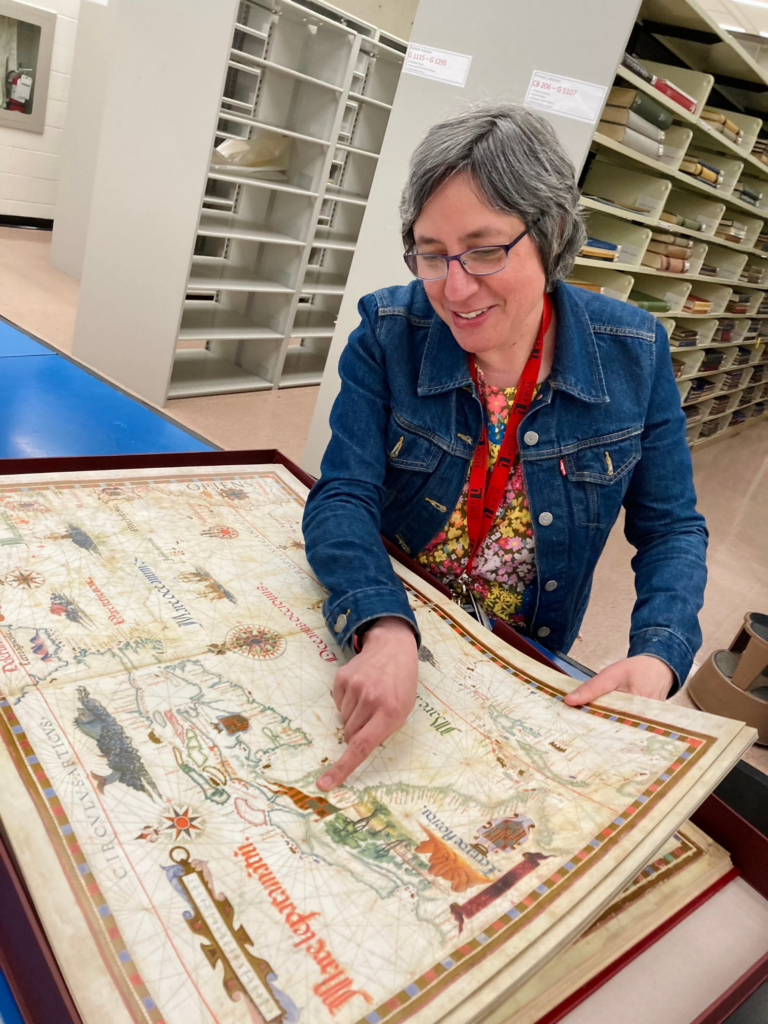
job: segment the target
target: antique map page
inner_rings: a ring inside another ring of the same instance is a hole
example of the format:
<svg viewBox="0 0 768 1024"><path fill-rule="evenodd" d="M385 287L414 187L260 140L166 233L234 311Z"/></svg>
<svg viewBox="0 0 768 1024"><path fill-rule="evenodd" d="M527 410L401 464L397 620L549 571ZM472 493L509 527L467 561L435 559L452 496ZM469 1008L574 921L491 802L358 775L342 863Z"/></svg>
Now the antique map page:
<svg viewBox="0 0 768 1024"><path fill-rule="evenodd" d="M104 1024L103 1005L112 1005L110 1023L227 1024L322 1022L384 1024L476 1019L576 937L638 873L752 741L753 731L717 717L620 694L580 710L564 705L563 695L574 683L509 649L412 574L398 567L424 637L417 704L406 725L339 789L321 796L314 782L342 748L340 721L331 698L332 677L344 658L322 618L323 593L306 561L299 524L306 490L282 467L272 465L5 479L0 483L0 728L4 740L0 813L85 1024Z"/></svg>

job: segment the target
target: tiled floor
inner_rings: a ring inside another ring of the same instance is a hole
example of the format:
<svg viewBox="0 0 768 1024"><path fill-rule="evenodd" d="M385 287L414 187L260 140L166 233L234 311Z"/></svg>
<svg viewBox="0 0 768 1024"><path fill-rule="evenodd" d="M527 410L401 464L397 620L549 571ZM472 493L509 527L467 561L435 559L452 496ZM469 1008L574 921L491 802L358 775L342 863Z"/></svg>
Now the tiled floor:
<svg viewBox="0 0 768 1024"><path fill-rule="evenodd" d="M768 422L763 422L732 438L694 454L694 470L700 508L707 518L710 531L709 582L701 619L704 641L698 662L715 648L729 645L746 611L768 612ZM166 411L180 422L225 448L279 448L296 461L301 458L318 388L300 388L288 390L169 401ZM71 351L78 290L77 282L51 268L47 261L50 235L0 227L0 314L66 352ZM592 597L580 637L570 654L596 670L625 655L634 590L630 561L632 551L618 523L611 535L596 573ZM768 747L749 756L768 772Z"/></svg>

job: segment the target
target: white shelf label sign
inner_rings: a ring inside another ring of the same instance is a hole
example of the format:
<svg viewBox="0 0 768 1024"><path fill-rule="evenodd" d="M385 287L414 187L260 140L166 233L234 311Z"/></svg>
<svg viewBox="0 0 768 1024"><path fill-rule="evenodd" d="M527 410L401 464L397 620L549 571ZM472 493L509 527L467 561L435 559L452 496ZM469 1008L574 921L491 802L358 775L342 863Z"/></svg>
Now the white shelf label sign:
<svg viewBox="0 0 768 1024"><path fill-rule="evenodd" d="M596 121L601 111L608 87L535 70L532 75L524 103L526 107L549 111L567 117L591 123Z"/></svg>
<svg viewBox="0 0 768 1024"><path fill-rule="evenodd" d="M472 56L434 48L429 46L410 43L403 67L403 72L433 79L464 88L471 62Z"/></svg>

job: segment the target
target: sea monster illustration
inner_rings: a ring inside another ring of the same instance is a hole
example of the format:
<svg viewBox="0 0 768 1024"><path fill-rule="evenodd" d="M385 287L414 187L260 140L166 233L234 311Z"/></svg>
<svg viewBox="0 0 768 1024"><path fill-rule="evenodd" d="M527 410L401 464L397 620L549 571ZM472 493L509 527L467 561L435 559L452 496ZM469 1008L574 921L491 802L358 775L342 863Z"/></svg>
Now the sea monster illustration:
<svg viewBox="0 0 768 1024"><path fill-rule="evenodd" d="M93 698L83 685L77 688L79 707L74 723L79 730L96 741L100 753L105 757L111 772L106 777L90 773L101 793L107 785L119 782L151 797L155 794L159 797L160 793L127 734L122 727L100 702Z"/></svg>

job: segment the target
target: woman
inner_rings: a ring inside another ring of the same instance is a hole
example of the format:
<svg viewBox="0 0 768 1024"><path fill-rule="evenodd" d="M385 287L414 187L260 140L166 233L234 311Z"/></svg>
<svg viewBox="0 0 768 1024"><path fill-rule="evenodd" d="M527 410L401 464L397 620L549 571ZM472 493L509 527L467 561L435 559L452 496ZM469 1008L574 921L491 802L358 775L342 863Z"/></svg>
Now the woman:
<svg viewBox="0 0 768 1024"><path fill-rule="evenodd" d="M627 658L608 667L568 695L566 702L580 705L616 689L662 700L685 680L701 640L697 617L703 598L707 533L695 503L691 463L666 332L652 315L627 304L563 283L584 240L573 168L547 120L520 107L499 105L476 108L431 128L413 156L400 207L407 264L416 278L409 286L386 288L360 300L361 325L352 333L339 365L342 386L331 416L332 437L323 460L321 479L310 494L303 522L307 556L329 594L323 611L339 642L359 652L337 673L333 696L343 719L347 751L317 785L326 790L338 784L404 722L415 701L419 638L414 616L380 539L380 532L438 575L483 622L500 616L557 652L568 652L585 613L595 565L623 503L637 591Z"/></svg>

